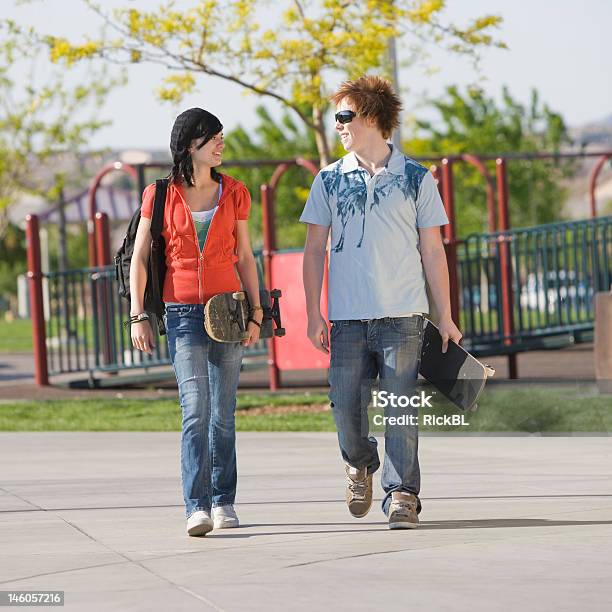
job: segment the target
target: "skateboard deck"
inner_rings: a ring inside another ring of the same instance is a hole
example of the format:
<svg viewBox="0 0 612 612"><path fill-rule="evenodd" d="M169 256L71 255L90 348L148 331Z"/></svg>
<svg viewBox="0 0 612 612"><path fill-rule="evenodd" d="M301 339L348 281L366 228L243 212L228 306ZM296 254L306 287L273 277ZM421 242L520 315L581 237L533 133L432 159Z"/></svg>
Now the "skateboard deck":
<svg viewBox="0 0 612 612"><path fill-rule="evenodd" d="M487 378L494 376L495 370L479 361L458 344L449 339L447 353L442 353L442 339L438 329L430 320L425 319L423 334L423 341L419 373L440 392L459 408L465 411L475 411L477 407L477 400L485 385Z"/></svg>
<svg viewBox="0 0 612 612"><path fill-rule="evenodd" d="M246 292L240 291L219 294L211 298L206 302L204 312L204 323L206 331L213 340L229 343L242 341L248 337L247 331L250 305ZM260 302L264 310L264 314L260 331L260 339L272 338L274 336L282 336L286 333L281 324L280 311L278 300L282 296L281 291L276 289L271 291L260 290Z"/></svg>

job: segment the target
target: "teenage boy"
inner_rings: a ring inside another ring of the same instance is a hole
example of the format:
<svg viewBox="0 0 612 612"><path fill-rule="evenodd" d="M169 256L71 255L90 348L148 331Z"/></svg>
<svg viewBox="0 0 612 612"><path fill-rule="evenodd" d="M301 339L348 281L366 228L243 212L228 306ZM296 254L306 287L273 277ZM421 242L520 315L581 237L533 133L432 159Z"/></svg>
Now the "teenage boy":
<svg viewBox="0 0 612 612"><path fill-rule="evenodd" d="M448 221L433 175L425 168L386 141L399 124L400 100L389 82L377 76L367 76L343 83L330 100L337 106L335 129L347 154L318 172L300 220L308 225L303 272L308 318L308 337L318 350L331 353L329 377L331 403L347 478L346 499L349 511L357 519L366 516L372 504L372 475L380 466L376 439L369 435L367 410L372 386L378 376L381 386L398 394L411 396L418 373L422 343L423 313L430 312L425 283L427 279L440 318L438 322L445 350L449 339L459 342L461 334L451 318L448 271L440 230ZM386 429L382 486L385 493L381 509L388 516L389 528L413 528L418 526L420 475L418 459L418 427L414 425ZM327 324L319 309L327 244L331 228L328 312L332 326L329 339ZM417 414L414 408L403 411Z"/></svg>

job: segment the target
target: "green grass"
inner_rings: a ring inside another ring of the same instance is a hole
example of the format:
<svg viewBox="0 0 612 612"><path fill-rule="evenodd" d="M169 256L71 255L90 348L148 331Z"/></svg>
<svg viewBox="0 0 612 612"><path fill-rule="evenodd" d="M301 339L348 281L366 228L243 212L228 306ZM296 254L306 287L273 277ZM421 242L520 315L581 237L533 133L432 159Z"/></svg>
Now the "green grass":
<svg viewBox="0 0 612 612"><path fill-rule="evenodd" d="M31 319L16 319L10 322L0 319L0 353L21 351L25 352L33 350L32 337L32 324ZM82 319L73 319L71 320L72 334L79 338L82 348L86 339L90 350L94 345L94 328L93 321L89 317L86 322ZM56 315L46 322L46 330L47 338L57 337L60 332L57 325L63 326L63 322L59 321ZM122 322L119 317L115 317L115 334L122 333L127 344L129 345L129 334L122 326Z"/></svg>
<svg viewBox="0 0 612 612"><path fill-rule="evenodd" d="M22 401L0 403L0 431L180 431L181 412L177 400L162 399L154 400L104 398L88 400L54 400L42 402ZM242 430L269 430L290 431L297 426L299 431L309 431L310 425L314 426L320 414L312 413L300 414L294 419L295 414L248 415L248 409L269 406L324 404L328 401L326 395L314 394L293 395L257 394L239 394L237 404L237 429ZM270 421L270 430L265 426ZM320 431L320 426L312 430ZM322 412L323 416L331 415Z"/></svg>
<svg viewBox="0 0 612 612"><path fill-rule="evenodd" d="M16 319L10 322L0 318L0 353L14 352L23 351L23 352L32 351L32 325L30 319Z"/></svg>
<svg viewBox="0 0 612 612"><path fill-rule="evenodd" d="M574 391L558 391L540 387L512 389L490 389L483 394L478 412L465 414L470 427L441 426L437 427L421 427L421 431L565 432L612 432L612 397L594 394L588 395ZM181 416L177 400L92 399L86 400L35 402L7 402L0 405L0 431L179 431ZM331 412L309 412L305 410L296 412L252 415L248 409L264 406L327 404L327 395L290 395L259 394L239 396L236 422L238 431L336 431ZM459 414L459 411L436 409L437 414Z"/></svg>
<svg viewBox="0 0 612 612"><path fill-rule="evenodd" d="M427 429L441 431L448 431L549 432L612 432L612 395L601 395L594 391L587 392L574 389L556 390L551 387L526 387L498 389L488 388L479 399L478 412L465 414L465 420L471 425L467 427L442 426ZM430 410L430 412L440 414L456 414L461 413L453 408Z"/></svg>

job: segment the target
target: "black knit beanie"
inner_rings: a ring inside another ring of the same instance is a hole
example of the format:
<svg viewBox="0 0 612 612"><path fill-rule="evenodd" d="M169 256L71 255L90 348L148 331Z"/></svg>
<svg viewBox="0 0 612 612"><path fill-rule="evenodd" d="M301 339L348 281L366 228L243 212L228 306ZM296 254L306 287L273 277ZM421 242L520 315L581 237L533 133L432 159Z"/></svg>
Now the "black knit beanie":
<svg viewBox="0 0 612 612"><path fill-rule="evenodd" d="M203 136L204 140L202 146L223 129L223 126L217 117L205 110L200 108L190 108L179 115L176 119L171 132L170 147L173 161L177 162L185 157L189 146L192 140Z"/></svg>

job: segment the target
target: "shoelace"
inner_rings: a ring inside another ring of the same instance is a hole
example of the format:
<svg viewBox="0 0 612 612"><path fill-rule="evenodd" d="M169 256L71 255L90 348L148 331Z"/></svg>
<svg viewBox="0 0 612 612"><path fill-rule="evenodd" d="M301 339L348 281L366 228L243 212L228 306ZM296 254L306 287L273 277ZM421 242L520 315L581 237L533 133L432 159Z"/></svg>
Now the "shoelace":
<svg viewBox="0 0 612 612"><path fill-rule="evenodd" d="M228 519L232 520L237 518L236 512L233 507L228 507L220 506L215 511L215 515L217 518Z"/></svg>
<svg viewBox="0 0 612 612"><path fill-rule="evenodd" d="M409 516L412 512L416 512L416 505L414 502L400 501L393 501L391 505L391 512L398 515L403 516Z"/></svg>
<svg viewBox="0 0 612 612"><path fill-rule="evenodd" d="M350 490L353 495L357 499L365 499L367 490L367 478L362 481L356 481L352 480L349 476L347 476L348 484Z"/></svg>

